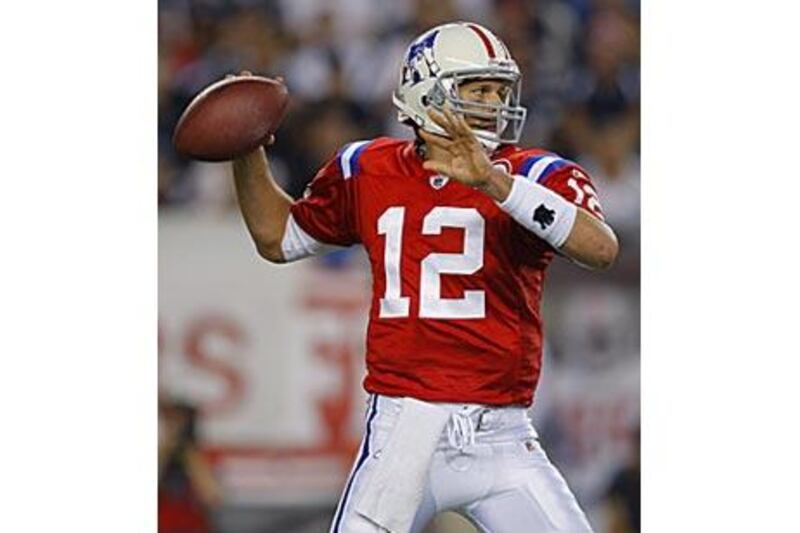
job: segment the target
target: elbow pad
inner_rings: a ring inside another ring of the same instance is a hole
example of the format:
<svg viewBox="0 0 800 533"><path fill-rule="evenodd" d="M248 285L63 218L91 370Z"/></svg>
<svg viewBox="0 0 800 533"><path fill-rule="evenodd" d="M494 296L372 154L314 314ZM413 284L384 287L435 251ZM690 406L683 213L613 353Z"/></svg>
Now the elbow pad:
<svg viewBox="0 0 800 533"><path fill-rule="evenodd" d="M521 225L557 249L561 247L567 239L572 230L577 214L577 207L556 193L544 187L521 176L514 175L512 187L508 197L497 205Z"/></svg>

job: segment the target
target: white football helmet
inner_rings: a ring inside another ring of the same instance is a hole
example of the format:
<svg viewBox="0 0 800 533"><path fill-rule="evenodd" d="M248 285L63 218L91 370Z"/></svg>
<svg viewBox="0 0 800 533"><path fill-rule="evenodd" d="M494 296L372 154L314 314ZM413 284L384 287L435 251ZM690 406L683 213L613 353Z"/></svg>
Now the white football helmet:
<svg viewBox="0 0 800 533"><path fill-rule="evenodd" d="M472 129L483 145L492 151L500 144L513 144L519 142L528 110L519 104L520 96L521 73L504 43L490 31L478 24L463 22L456 22L438 26L424 33L410 44L403 59L400 80L392 98L394 104L398 109L398 121L408 125L415 125L426 131L442 135L447 134L427 116L429 108L441 110L447 102L453 111L468 117L493 120L495 129ZM510 90L505 102L498 104L470 102L459 98L459 84L478 79L488 79L505 81L510 85Z"/></svg>

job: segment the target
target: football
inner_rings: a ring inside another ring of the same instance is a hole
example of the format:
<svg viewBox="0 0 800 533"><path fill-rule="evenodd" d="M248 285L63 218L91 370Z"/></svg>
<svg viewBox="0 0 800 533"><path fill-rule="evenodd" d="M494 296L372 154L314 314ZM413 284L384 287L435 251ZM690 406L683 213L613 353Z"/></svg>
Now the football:
<svg viewBox="0 0 800 533"><path fill-rule="evenodd" d="M225 161L241 156L266 143L281 123L288 103L288 90L282 81L256 76L239 76L224 79L211 85L198 94L187 107L180 118L174 131L173 142L178 152L191 158L203 161Z"/></svg>

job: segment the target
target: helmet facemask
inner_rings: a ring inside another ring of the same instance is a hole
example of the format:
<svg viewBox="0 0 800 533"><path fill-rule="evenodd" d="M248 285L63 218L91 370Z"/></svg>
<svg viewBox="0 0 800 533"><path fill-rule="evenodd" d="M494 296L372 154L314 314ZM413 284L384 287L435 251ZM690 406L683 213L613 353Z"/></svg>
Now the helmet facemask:
<svg viewBox="0 0 800 533"><path fill-rule="evenodd" d="M520 105L521 85L521 77L518 70L511 68L495 67L468 69L438 74L433 86L426 96L427 104L441 112L447 103L453 113L462 115L469 123L471 119L487 122L485 127L470 125L472 130L476 136L484 145L493 150L500 144L514 144L520 141L527 113L526 109ZM509 83L509 90L504 102L498 104L472 101L460 97L459 90L464 83L480 80L491 80Z"/></svg>

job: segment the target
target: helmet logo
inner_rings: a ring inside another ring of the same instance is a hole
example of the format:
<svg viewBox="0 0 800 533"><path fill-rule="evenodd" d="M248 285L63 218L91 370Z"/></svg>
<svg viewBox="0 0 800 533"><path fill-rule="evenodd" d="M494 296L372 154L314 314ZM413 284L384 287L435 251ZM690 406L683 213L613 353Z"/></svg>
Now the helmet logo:
<svg viewBox="0 0 800 533"><path fill-rule="evenodd" d="M424 77L420 71L421 61L426 65L428 70L431 74L435 75L438 70L438 68L433 58L432 51L439 29L431 32L418 41L412 44L409 48L402 74L402 84L409 84L412 86L423 81Z"/></svg>
<svg viewBox="0 0 800 533"><path fill-rule="evenodd" d="M435 30L410 46L408 52L406 60L408 64L422 56L425 50L433 48L436 38L440 30Z"/></svg>

